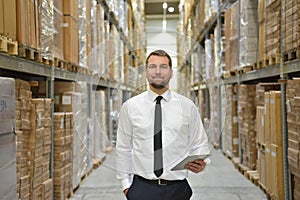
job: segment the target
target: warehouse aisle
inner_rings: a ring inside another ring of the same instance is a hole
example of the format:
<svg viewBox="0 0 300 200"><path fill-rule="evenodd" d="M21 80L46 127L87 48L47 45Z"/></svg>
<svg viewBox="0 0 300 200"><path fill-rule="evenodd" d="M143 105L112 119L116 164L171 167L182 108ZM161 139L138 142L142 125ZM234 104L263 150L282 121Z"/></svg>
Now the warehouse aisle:
<svg viewBox="0 0 300 200"><path fill-rule="evenodd" d="M254 185L234 168L232 163L219 151L214 151L211 158L212 162L204 172L198 175L190 173L189 181L193 189L194 193L191 200L262 200L267 199L265 195L258 187ZM92 200L124 200L125 198L121 192L119 181L115 177L115 155L113 151L99 168L93 171L81 184L80 188L75 193L71 200L79 200L83 199Z"/></svg>

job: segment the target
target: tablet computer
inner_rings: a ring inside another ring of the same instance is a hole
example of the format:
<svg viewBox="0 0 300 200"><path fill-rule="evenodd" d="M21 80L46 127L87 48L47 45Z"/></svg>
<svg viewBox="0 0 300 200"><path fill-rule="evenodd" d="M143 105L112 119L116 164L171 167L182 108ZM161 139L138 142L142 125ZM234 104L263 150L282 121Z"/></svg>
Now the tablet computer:
<svg viewBox="0 0 300 200"><path fill-rule="evenodd" d="M182 170L186 169L184 167L187 163L192 162L198 159L204 160L210 156L212 154L203 154L199 155L191 155L187 156L184 160L179 163L174 167L170 170L173 171L178 170Z"/></svg>

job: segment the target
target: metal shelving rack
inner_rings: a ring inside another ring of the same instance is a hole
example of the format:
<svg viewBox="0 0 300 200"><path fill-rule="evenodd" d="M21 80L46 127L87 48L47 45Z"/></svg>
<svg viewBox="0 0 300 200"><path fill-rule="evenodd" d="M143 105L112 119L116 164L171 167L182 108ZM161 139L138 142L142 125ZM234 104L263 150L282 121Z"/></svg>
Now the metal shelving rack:
<svg viewBox="0 0 300 200"><path fill-rule="evenodd" d="M41 63L26 59L15 56L9 55L4 53L0 53L0 76L3 76L17 78L21 78L29 80L46 80L46 97L49 98L54 99L54 83L56 80L69 81L74 81L72 82L80 81L88 83L88 100L89 104L88 109L88 116L91 117L91 95L93 88L104 88L108 94L107 97L107 102L110 97L110 93L112 89L119 89L128 93L133 93L135 89L131 86L122 83L112 82L108 79L105 79L98 75L92 75L72 72ZM129 41L125 35L123 29L119 26L119 22L115 15L110 9L107 4L106 0L97 0L97 3L101 5L104 9L105 15L107 16L107 20L117 29L121 39L125 46L129 49L130 55L130 61L132 62L133 58L137 60L138 64L142 63L139 58L135 53ZM51 145L50 166L50 177L53 178L53 151L54 147L52 141ZM51 113L52 117L52 125L53 123L54 105L52 105ZM51 140L54 141L53 128L52 126L51 131ZM87 126L88 133L89 135L91 130ZM127 1L130 3L131 1ZM109 107L108 112L109 114Z"/></svg>
<svg viewBox="0 0 300 200"><path fill-rule="evenodd" d="M264 81L273 80L281 82L281 90L282 96L281 100L282 106L282 122L283 153L284 187L284 199L287 200L291 199L290 180L290 174L288 165L287 150L288 139L287 136L287 120L286 97L286 85L285 81L291 76L296 75L300 75L300 59L285 62L283 61L282 40L281 41L281 55L280 64L277 64L256 70L250 71L246 73L240 74L224 79L224 77L220 83L219 78L215 79L206 81L196 85L192 86L191 91L197 91L203 89L207 89L206 84L211 84L219 88L223 86L231 84L252 83L256 83L260 81ZM219 0L219 6L218 13L212 17L209 21L205 26L204 30L202 30L196 38L196 43L192 45L192 47L186 55L185 60L190 60L190 59L198 44L202 43L212 29L216 27L220 30L220 16L223 11L229 6L237 1L237 0L234 1L226 0L221 5ZM190 67L186 62L179 67L179 73L186 67ZM219 91L219 104L221 104L221 95ZM217 110L219 111L218 116L221 116L221 107ZM283 8L284 3L281 3L281 11ZM220 36L218 33L218 41L220 41ZM200 3L197 0L196 3ZM219 129L219 130L221 134L221 130ZM282 21L282 14L281 19ZM281 29L282 32L282 26ZM220 118L219 121L220 124Z"/></svg>

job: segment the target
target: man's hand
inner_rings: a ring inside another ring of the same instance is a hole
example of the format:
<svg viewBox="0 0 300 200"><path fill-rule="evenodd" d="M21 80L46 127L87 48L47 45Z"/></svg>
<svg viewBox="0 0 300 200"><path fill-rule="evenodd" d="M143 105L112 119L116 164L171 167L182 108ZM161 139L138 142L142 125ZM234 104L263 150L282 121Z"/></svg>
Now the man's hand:
<svg viewBox="0 0 300 200"><path fill-rule="evenodd" d="M203 171L206 165L206 162L202 160L199 159L192 162L189 162L189 163L185 165L185 168L195 173L199 173L199 172Z"/></svg>
<svg viewBox="0 0 300 200"><path fill-rule="evenodd" d="M125 195L126 196L128 192L129 188L127 188L123 190L123 192Z"/></svg>

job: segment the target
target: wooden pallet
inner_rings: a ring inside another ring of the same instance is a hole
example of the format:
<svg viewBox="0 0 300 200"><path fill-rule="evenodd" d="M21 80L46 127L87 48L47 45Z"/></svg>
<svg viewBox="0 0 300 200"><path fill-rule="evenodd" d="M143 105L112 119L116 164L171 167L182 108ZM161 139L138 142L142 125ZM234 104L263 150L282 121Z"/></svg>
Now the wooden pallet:
<svg viewBox="0 0 300 200"><path fill-rule="evenodd" d="M269 56L264 59L264 65L265 67L270 66L272 66L280 63L280 55L271 55L273 56Z"/></svg>
<svg viewBox="0 0 300 200"><path fill-rule="evenodd" d="M258 181L258 185L261 190L266 194L268 200L277 200L277 199L271 191L267 188L265 187L267 186L263 185L260 181Z"/></svg>
<svg viewBox="0 0 300 200"><path fill-rule="evenodd" d="M261 68L266 67L264 65L264 61L262 60L260 61L258 61L253 64L253 68L254 70L263 69Z"/></svg>
<svg viewBox="0 0 300 200"><path fill-rule="evenodd" d="M248 178L254 185L258 186L259 176L259 175L258 171L254 170L249 170L244 172L244 176Z"/></svg>
<svg viewBox="0 0 300 200"><path fill-rule="evenodd" d="M223 155L230 160L232 159L232 156L227 152L223 152Z"/></svg>
<svg viewBox="0 0 300 200"><path fill-rule="evenodd" d="M240 163L239 163L237 168L240 172L241 174L245 175L246 171L250 171L249 167L246 166Z"/></svg>
<svg viewBox="0 0 300 200"><path fill-rule="evenodd" d="M259 143L258 141L257 145L258 149L265 151L265 144Z"/></svg>
<svg viewBox="0 0 300 200"><path fill-rule="evenodd" d="M38 50L34 48L26 46L27 45L19 45L18 48L18 56L29 60L33 60L37 62L40 62L41 64L42 60L41 51Z"/></svg>
<svg viewBox="0 0 300 200"><path fill-rule="evenodd" d="M78 65L71 63L67 63L66 66L67 64L66 69L75 73L79 73L77 72L82 73L80 70L82 67L78 66ZM86 69L85 67L84 69Z"/></svg>
<svg viewBox="0 0 300 200"><path fill-rule="evenodd" d="M223 76L222 74L223 78L225 78L226 79L231 77L235 75L234 72L228 71L223 72Z"/></svg>
<svg viewBox="0 0 300 200"><path fill-rule="evenodd" d="M17 41L13 41L12 39L2 36L0 36L0 52L2 52L6 53L10 55L18 55L18 43Z"/></svg>
<svg viewBox="0 0 300 200"><path fill-rule="evenodd" d="M232 157L232 159L231 159L233 164L236 169L238 169L238 166L240 162L240 159L237 157Z"/></svg>
<svg viewBox="0 0 300 200"><path fill-rule="evenodd" d="M283 58L284 62L293 60L299 58L300 58L300 48L296 49L294 49L286 52L283 54Z"/></svg>
<svg viewBox="0 0 300 200"><path fill-rule="evenodd" d="M42 63L46 65L53 66L54 66L54 61L52 59L43 57L42 59Z"/></svg>
<svg viewBox="0 0 300 200"><path fill-rule="evenodd" d="M86 74L84 75L88 74L88 69L84 67L79 66L78 69L78 71L77 72L82 74Z"/></svg>
<svg viewBox="0 0 300 200"><path fill-rule="evenodd" d="M244 74L250 71L253 71L253 66L244 66L240 68L241 73Z"/></svg>
<svg viewBox="0 0 300 200"><path fill-rule="evenodd" d="M97 169L104 161L106 158L106 156L101 157L103 158L93 158L93 169Z"/></svg>

